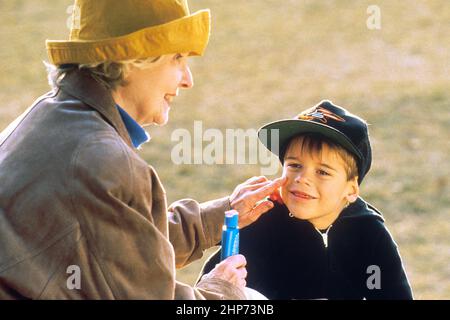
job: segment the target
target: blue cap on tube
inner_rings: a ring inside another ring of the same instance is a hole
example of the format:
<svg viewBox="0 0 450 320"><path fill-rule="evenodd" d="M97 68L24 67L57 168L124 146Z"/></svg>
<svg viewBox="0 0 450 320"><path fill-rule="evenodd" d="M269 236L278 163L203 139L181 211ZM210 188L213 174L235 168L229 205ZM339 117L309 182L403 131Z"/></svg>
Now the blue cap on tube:
<svg viewBox="0 0 450 320"><path fill-rule="evenodd" d="M238 220L239 216L237 211L235 210L225 211L225 225L229 228L237 228L238 226Z"/></svg>

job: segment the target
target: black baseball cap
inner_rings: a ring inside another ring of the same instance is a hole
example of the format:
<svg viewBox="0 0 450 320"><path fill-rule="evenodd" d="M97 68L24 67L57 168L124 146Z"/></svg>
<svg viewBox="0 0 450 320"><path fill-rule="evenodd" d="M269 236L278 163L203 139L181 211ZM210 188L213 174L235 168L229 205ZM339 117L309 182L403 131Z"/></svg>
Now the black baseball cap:
<svg viewBox="0 0 450 320"><path fill-rule="evenodd" d="M372 160L372 156L367 123L359 117L351 113L343 107L337 106L328 100L324 100L316 105L302 112L292 119L281 120L269 123L265 125L258 130L258 136L261 142L273 153L277 155L282 163L285 150L289 142L292 138L301 134L312 133L320 134L339 145L355 156L358 168L358 183L360 184L370 168ZM278 130L278 145L272 140L273 130Z"/></svg>

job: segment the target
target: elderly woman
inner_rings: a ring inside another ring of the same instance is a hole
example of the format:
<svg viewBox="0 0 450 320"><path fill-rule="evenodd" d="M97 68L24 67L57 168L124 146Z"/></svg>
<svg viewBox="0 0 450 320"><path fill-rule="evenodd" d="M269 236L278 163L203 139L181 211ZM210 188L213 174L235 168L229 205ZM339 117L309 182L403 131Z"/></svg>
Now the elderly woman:
<svg viewBox="0 0 450 320"><path fill-rule="evenodd" d="M32 298L37 299L202 299L207 298L244 299L246 269L244 256L236 255L221 262L193 288L175 281L175 269L201 257L203 251L219 242L224 211L234 208L240 212L240 227L245 227L271 208L270 201L261 201L282 184L283 180L270 181L263 177L255 177L236 187L231 196L201 204L193 200L182 200L167 207L165 191L154 169L138 156L135 149L150 139L141 126L148 124L164 125L167 121L171 102L179 93L180 88L192 88L193 80L188 64L188 55L202 55L208 41L210 21L208 9L190 15L186 1L166 0L113 1L103 0L76 0L74 8L75 17L69 41L47 41L53 90L36 101L29 109L0 134L0 299Z"/></svg>

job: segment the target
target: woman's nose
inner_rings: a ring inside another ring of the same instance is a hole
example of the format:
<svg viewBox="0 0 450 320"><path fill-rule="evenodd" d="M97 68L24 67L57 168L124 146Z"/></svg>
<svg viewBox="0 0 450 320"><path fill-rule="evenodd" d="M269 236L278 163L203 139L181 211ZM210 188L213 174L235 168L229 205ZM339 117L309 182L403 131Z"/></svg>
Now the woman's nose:
<svg viewBox="0 0 450 320"><path fill-rule="evenodd" d="M183 77L181 81L180 86L182 88L188 89L193 87L194 83L193 82L193 77L190 69L188 65L186 65L186 66L183 73Z"/></svg>

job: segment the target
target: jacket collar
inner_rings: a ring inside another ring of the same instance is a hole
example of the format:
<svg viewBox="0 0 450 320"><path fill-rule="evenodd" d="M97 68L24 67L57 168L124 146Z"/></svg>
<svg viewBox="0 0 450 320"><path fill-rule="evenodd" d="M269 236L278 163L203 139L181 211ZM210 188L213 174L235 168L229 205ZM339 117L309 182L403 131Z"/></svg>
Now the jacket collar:
<svg viewBox="0 0 450 320"><path fill-rule="evenodd" d="M358 197L356 201L343 210L338 218L339 219L355 218L366 217L373 217L382 221L384 221L382 214L379 210L369 203L365 201L362 197Z"/></svg>
<svg viewBox="0 0 450 320"><path fill-rule="evenodd" d="M80 100L100 113L106 120L109 124L115 128L121 138L133 149L133 145L127 130L113 99L109 89L91 77L88 73L79 70L67 73L58 85L61 90L70 95Z"/></svg>
<svg viewBox="0 0 450 320"><path fill-rule="evenodd" d="M139 149L141 145L149 141L151 136L146 132L144 128L139 125L127 112L118 105L116 106L123 121L133 144L135 148Z"/></svg>

